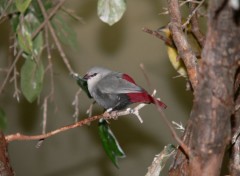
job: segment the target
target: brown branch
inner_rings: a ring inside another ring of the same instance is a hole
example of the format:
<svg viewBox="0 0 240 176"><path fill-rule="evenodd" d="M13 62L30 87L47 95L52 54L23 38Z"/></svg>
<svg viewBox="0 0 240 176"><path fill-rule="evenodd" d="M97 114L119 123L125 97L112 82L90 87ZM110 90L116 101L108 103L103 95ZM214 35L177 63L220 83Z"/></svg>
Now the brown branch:
<svg viewBox="0 0 240 176"><path fill-rule="evenodd" d="M162 109L158 104L156 99L154 99L155 103L155 105L157 109L161 115L161 116L172 134L173 137L177 142L180 146L180 147L186 155L188 158L191 154L191 153L189 149L185 143L180 139L175 130L172 126ZM149 87L150 88L152 89L152 86L148 76L145 70L144 65L145 64L140 64L140 67L143 73ZM154 97L156 92L154 89L152 96Z"/></svg>
<svg viewBox="0 0 240 176"><path fill-rule="evenodd" d="M168 0L168 7L171 21L169 25L170 30L173 36L173 39L178 51L180 58L182 58L185 65L186 66L189 78L189 79L194 90L196 89L198 82L198 76L197 59L188 42L183 32L182 28L181 19L181 15L179 7L178 0Z"/></svg>
<svg viewBox="0 0 240 176"><path fill-rule="evenodd" d="M4 20L5 19L2 19L8 15L7 12L8 9L12 3L13 0L9 0L7 5L0 16L0 22L1 24ZM2 2L0 3L5 3L3 2Z"/></svg>
<svg viewBox="0 0 240 176"><path fill-rule="evenodd" d="M124 116L132 114L136 116L140 121L142 124L141 118L139 114L139 110L143 108L147 104L142 104L144 103L140 104L134 108L133 109L129 108L125 110L119 111L113 111L110 113L106 112L100 115L92 116L75 123L71 125L65 126L50 132L43 134L39 135L35 135L31 136L25 135L19 133L8 135L5 136L7 142L10 143L8 142L19 140L17 141L28 140L41 140L47 138L48 138L62 132L78 127L85 125L89 125L92 122L99 119L103 118L107 120L110 119L116 119L117 117Z"/></svg>
<svg viewBox="0 0 240 176"><path fill-rule="evenodd" d="M63 5L66 0L61 0L53 9L50 13L48 17L49 18L46 18L42 24L36 29L32 35L32 39L34 39L37 35L44 27L47 21L53 17L59 8ZM15 59L12 64L8 70L8 72L0 88L0 94L1 94L8 80L10 75L12 72L14 68L14 67L18 61L21 56L23 52L23 51L21 48L18 52L18 53L15 58Z"/></svg>
<svg viewBox="0 0 240 176"><path fill-rule="evenodd" d="M156 104L157 108L161 115L163 119L167 125L170 130L172 134L172 135L177 142L180 146L179 148L183 151L187 158L190 158L192 156L190 148L179 138L175 130L172 126L171 123L170 123L165 115L162 110L161 107Z"/></svg>
<svg viewBox="0 0 240 176"><path fill-rule="evenodd" d="M160 39L166 43L168 45L174 47L174 45L172 41L164 36L160 33L155 30L152 30L146 27L144 27L143 29L142 27L142 31L152 35Z"/></svg>
<svg viewBox="0 0 240 176"><path fill-rule="evenodd" d="M42 13L45 19L47 19L46 22L47 25L49 29L54 41L61 56L63 60L63 61L68 69L68 71L71 73L69 74L74 73L74 72L69 62L69 59L67 58L65 53L55 32L55 31L52 26L48 19L49 19L48 15L43 4L41 0L38 0L38 3Z"/></svg>
<svg viewBox="0 0 240 176"><path fill-rule="evenodd" d="M198 12L196 11L197 12L194 11L198 9L196 8L200 7L198 6L194 3L190 3L190 9L191 13L195 12L193 15L192 16L190 21L191 25L191 30L198 43L201 47L202 48L203 48L205 40L205 36L204 35L200 30L198 20ZM201 1L204 2L204 0Z"/></svg>
<svg viewBox="0 0 240 176"><path fill-rule="evenodd" d="M25 135L19 133L8 135L5 137L7 142L17 141L30 140L39 140L48 138L62 132L78 127L88 124L93 121L97 120L103 117L103 115L98 115L96 116L90 117L80 121L71 125L65 126L50 132L43 134L39 135L35 135L31 136Z"/></svg>

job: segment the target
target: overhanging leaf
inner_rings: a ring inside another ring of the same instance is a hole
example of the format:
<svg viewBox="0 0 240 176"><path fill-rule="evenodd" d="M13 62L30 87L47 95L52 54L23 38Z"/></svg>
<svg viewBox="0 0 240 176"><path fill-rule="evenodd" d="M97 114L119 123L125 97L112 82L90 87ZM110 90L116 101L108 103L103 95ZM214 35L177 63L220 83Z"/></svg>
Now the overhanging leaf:
<svg viewBox="0 0 240 176"><path fill-rule="evenodd" d="M27 54L31 54L32 52L32 47L33 43L32 45L31 33L31 29L29 28L29 24L25 21L21 23L19 23L17 30L17 37L18 43L21 49L22 47L23 51L27 53Z"/></svg>
<svg viewBox="0 0 240 176"><path fill-rule="evenodd" d="M102 119L100 119L99 124L99 128L98 126L99 132L99 133L103 147L106 153L116 167L118 168L118 158L124 158L125 156L125 154L118 142L116 138L110 128L106 121Z"/></svg>
<svg viewBox="0 0 240 176"><path fill-rule="evenodd" d="M57 13L51 21L54 28L58 37L62 43L63 43L70 46L72 49L76 49L77 51L78 47L77 35L76 32L72 29L74 28L69 27L69 24L67 24L66 20L63 19L59 13Z"/></svg>
<svg viewBox="0 0 240 176"><path fill-rule="evenodd" d="M33 59L29 58L28 57L25 61L25 62L21 69L21 89L26 99L31 103L40 95L42 88L44 72L44 68L42 62L36 63Z"/></svg>
<svg viewBox="0 0 240 176"><path fill-rule="evenodd" d="M98 2L97 9L99 18L104 22L110 25L112 25L117 22L121 19L123 15L126 10L126 1L124 0L98 0Z"/></svg>
<svg viewBox="0 0 240 176"><path fill-rule="evenodd" d="M15 3L18 10L22 13L26 12L25 11L29 6L31 2L31 0L15 0Z"/></svg>
<svg viewBox="0 0 240 176"><path fill-rule="evenodd" d="M42 51L44 43L43 39L43 35L40 31L34 39L32 39L32 33L39 27L40 23L36 16L32 13L29 12L26 16L25 14L24 21L21 23L19 23L17 31L17 37L19 45L24 51L26 53L29 55L34 56L34 58L39 58Z"/></svg>
<svg viewBox="0 0 240 176"><path fill-rule="evenodd" d="M6 129L7 126L7 122L6 115L3 109L0 107L0 130L2 130Z"/></svg>

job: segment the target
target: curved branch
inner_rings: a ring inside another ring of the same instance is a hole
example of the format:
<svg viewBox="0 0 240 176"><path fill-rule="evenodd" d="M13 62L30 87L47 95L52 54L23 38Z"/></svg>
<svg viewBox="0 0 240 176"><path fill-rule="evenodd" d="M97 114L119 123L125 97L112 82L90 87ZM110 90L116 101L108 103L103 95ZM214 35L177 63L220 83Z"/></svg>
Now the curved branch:
<svg viewBox="0 0 240 176"><path fill-rule="evenodd" d="M43 139L48 138L62 132L79 127L84 125L88 125L92 122L96 120L98 120L102 118L107 119L115 119L118 117L127 115L132 114L134 114L140 121L142 124L142 120L139 114L139 110L145 106L147 104L140 104L134 108L133 109L129 108L125 110L119 111L113 111L110 113L106 112L100 115L93 116L82 120L73 124L62 127L44 134L36 135L28 136L30 135L24 135L19 133L8 135L7 134L5 138L8 143L13 141L34 140L39 140Z"/></svg>

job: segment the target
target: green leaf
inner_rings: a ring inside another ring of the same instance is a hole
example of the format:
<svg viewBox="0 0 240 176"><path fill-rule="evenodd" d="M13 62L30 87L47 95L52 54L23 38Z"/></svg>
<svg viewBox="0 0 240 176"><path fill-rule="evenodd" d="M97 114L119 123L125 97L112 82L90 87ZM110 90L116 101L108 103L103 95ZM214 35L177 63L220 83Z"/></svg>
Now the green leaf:
<svg viewBox="0 0 240 176"><path fill-rule="evenodd" d="M123 158L126 156L124 152L118 142L116 138L110 128L106 121L107 120L100 119L99 124L98 130L99 128L99 133L103 147L106 153L116 167L118 168L118 158Z"/></svg>
<svg viewBox="0 0 240 176"><path fill-rule="evenodd" d="M60 41L66 45L68 45L72 48L76 50L78 49L78 44L77 37L76 33L70 25L65 22L67 21L63 19L59 13L57 13L51 21L53 26Z"/></svg>
<svg viewBox="0 0 240 176"><path fill-rule="evenodd" d="M29 58L27 58L21 69L21 89L26 99L31 103L40 95L42 88L44 72L44 68L42 62L36 63L33 59Z"/></svg>
<svg viewBox="0 0 240 176"><path fill-rule="evenodd" d="M31 0L15 0L15 3L18 10L22 13L26 12L25 11L29 6L31 2Z"/></svg>
<svg viewBox="0 0 240 176"><path fill-rule="evenodd" d="M7 120L6 115L3 109L0 107L0 130L2 130L6 129L7 125Z"/></svg>
<svg viewBox="0 0 240 176"><path fill-rule="evenodd" d="M97 5L98 14L99 18L104 22L110 25L112 25L117 22L121 19L123 15L126 10L126 1L124 0L98 0L98 7Z"/></svg>
<svg viewBox="0 0 240 176"><path fill-rule="evenodd" d="M19 21L19 15L16 14L14 15L10 18L10 22L13 30L15 34L16 32L17 34L17 31L20 19Z"/></svg>
<svg viewBox="0 0 240 176"><path fill-rule="evenodd" d="M17 30L17 35L18 43L21 49L22 47L23 51L27 53L27 54L31 54L32 52L32 47L33 43L32 45L31 32L32 32L30 28L28 23L25 21L21 22L23 23L19 23Z"/></svg>
<svg viewBox="0 0 240 176"><path fill-rule="evenodd" d="M72 74L72 76L75 80L76 78L77 83L81 88L88 96L90 98L92 98L92 96L91 96L89 91L88 88L87 80L83 79L81 76L76 73Z"/></svg>
<svg viewBox="0 0 240 176"><path fill-rule="evenodd" d="M17 37L19 45L24 51L26 53L29 55L35 56L34 57L34 58L38 58L41 55L44 43L43 38L43 32L39 32L36 37L32 40L32 33L39 27L40 23L39 21L33 13L29 13L24 17L24 21L20 24L20 22L17 31Z"/></svg>
<svg viewBox="0 0 240 176"><path fill-rule="evenodd" d="M43 22L44 21L44 17L37 1L35 0L31 3L32 8L29 9L37 18L40 22ZM54 7L54 2L51 0L45 0L43 1L42 2L42 3L46 11L47 11L52 8Z"/></svg>

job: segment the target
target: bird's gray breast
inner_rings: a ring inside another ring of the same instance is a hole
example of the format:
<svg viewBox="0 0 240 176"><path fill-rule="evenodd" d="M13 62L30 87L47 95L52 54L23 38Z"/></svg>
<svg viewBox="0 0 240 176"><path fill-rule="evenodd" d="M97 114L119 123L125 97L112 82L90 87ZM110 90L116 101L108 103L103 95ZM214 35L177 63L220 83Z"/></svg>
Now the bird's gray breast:
<svg viewBox="0 0 240 176"><path fill-rule="evenodd" d="M105 93L100 90L98 88L93 91L92 95L97 103L106 109L108 109L112 108L114 110L120 110L125 108L130 104L131 104L127 95L125 94L119 94Z"/></svg>

